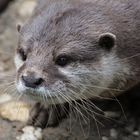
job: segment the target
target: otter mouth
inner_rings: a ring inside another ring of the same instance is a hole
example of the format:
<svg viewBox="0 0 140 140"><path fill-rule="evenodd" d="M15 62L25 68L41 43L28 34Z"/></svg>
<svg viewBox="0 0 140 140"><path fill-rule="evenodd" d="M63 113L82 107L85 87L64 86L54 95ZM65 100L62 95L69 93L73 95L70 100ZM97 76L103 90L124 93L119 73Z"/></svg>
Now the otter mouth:
<svg viewBox="0 0 140 140"><path fill-rule="evenodd" d="M51 104L58 104L66 102L67 101L63 99L62 96L58 95L58 93L55 97L54 95L51 96L46 93L45 95L43 92L43 94L39 92L36 91L32 92L34 91L30 92L32 91L28 92L25 92L26 97L27 96L32 100L39 101L44 104L48 104L46 105Z"/></svg>
<svg viewBox="0 0 140 140"><path fill-rule="evenodd" d="M62 103L66 102L63 98L62 96L57 93L53 91L50 91L44 87L33 88L27 87L23 84L21 83L23 82L20 82L16 84L17 89L20 94L26 97L31 99L32 100L43 102L44 104L48 103L46 104L51 104Z"/></svg>

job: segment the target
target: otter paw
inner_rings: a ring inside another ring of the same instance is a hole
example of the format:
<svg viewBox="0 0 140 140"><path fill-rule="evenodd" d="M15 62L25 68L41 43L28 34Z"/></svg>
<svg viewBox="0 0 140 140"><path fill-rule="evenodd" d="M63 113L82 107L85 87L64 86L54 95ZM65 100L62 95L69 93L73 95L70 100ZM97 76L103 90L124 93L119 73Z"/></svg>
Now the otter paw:
<svg viewBox="0 0 140 140"><path fill-rule="evenodd" d="M65 118L67 117L69 108L67 104L59 105L51 105L47 107L45 107L39 103L36 103L32 109L31 108L30 114L29 121L28 119L27 125L31 125L33 126L42 128L42 129L46 127L54 127L58 126L61 121Z"/></svg>

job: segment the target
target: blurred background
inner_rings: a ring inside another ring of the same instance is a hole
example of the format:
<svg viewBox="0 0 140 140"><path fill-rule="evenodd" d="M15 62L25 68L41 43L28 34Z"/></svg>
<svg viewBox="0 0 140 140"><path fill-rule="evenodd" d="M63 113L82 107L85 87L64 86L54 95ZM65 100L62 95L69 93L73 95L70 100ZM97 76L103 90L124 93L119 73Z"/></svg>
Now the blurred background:
<svg viewBox="0 0 140 140"><path fill-rule="evenodd" d="M20 133L18 130L21 124L22 124L27 120L29 111L29 107L26 103L18 101L18 102L11 98L10 94L6 94L9 93L14 92L15 88L13 87L14 85L14 75L15 71L14 62L14 58L15 48L17 47L18 33L16 27L18 23L23 24L28 18L31 14L36 4L36 0L0 0L0 117L0 140L15 140L16 138ZM19 121L23 123L18 123Z"/></svg>

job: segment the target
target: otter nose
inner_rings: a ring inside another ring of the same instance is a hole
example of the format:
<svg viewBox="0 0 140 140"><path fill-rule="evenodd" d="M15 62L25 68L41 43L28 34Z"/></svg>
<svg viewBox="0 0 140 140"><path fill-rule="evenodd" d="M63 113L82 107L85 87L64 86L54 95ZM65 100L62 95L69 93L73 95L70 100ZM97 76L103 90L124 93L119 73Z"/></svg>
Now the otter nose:
<svg viewBox="0 0 140 140"><path fill-rule="evenodd" d="M22 80L24 83L26 87L35 88L42 84L43 80L42 78L36 78L35 76L31 75L29 76L22 76Z"/></svg>

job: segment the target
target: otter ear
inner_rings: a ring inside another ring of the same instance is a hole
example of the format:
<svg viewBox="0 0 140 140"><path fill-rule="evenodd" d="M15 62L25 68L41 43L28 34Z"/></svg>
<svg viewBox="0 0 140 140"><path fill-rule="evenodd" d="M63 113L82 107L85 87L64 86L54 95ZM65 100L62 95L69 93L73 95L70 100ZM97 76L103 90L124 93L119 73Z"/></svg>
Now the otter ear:
<svg viewBox="0 0 140 140"><path fill-rule="evenodd" d="M106 49L109 50L113 47L115 46L116 42L116 36L114 34L110 33L104 33L100 35L99 40L99 44L101 47Z"/></svg>
<svg viewBox="0 0 140 140"><path fill-rule="evenodd" d="M20 32L21 28L21 24L17 24L17 31Z"/></svg>

